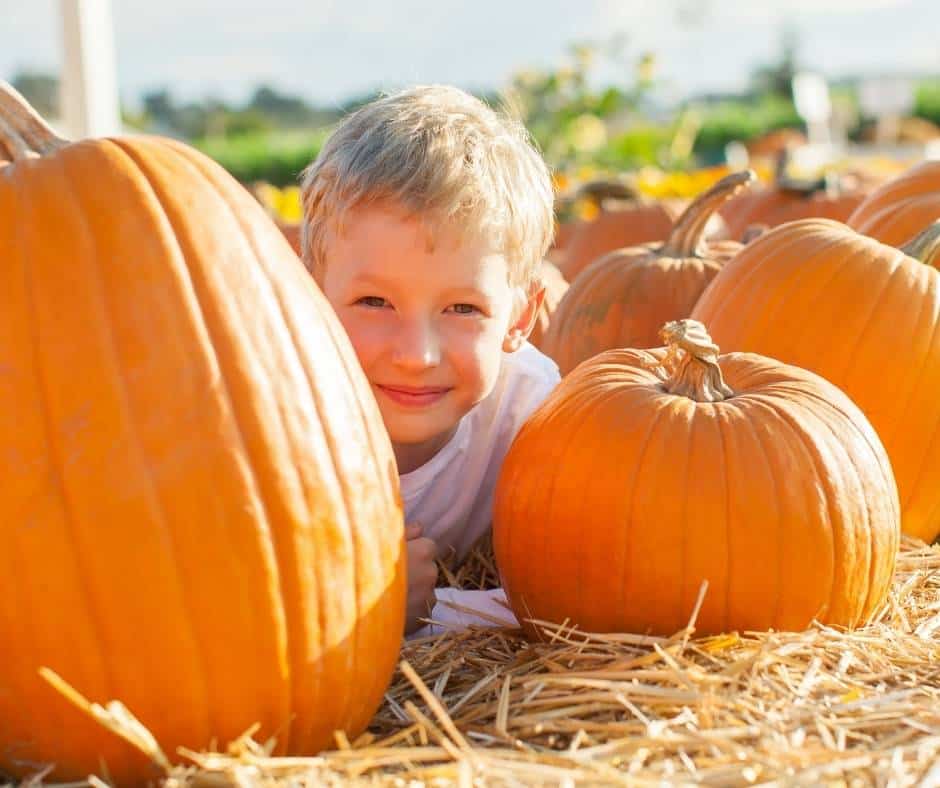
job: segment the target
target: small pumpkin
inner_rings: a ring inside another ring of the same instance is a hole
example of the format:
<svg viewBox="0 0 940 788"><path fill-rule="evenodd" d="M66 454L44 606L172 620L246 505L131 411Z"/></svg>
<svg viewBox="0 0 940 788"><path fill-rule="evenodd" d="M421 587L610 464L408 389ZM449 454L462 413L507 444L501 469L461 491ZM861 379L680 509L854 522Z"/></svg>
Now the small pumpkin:
<svg viewBox="0 0 940 788"><path fill-rule="evenodd" d="M104 767L117 785L139 784L157 776L150 760L57 693L38 673L47 667L92 702L120 701L148 728L171 760L183 746L197 751L234 740L257 722L259 738L274 737L278 753L309 754L332 744L336 728L357 736L377 708L396 663L403 629L405 592L403 519L392 450L366 380L331 308L260 205L216 163L177 141L141 136L68 142L56 136L9 85L0 85L0 196L0 553L9 563L0 580L0 771L22 777L50 763L57 780L80 780Z"/></svg>
<svg viewBox="0 0 940 788"><path fill-rule="evenodd" d="M749 156L753 158L766 158L772 160L777 158L780 154L788 149L805 145L808 141L805 134L801 130L790 127L783 127L766 132L745 142L745 147Z"/></svg>
<svg viewBox="0 0 940 788"><path fill-rule="evenodd" d="M755 352L817 372L848 394L862 409L881 437L892 463L900 492L904 532L930 542L940 534L940 357L940 272L929 264L940 257L940 222L901 252L836 222L811 218L777 227L749 244L718 273L693 310L692 317L708 324L715 341L727 350Z"/></svg>
<svg viewBox="0 0 940 788"><path fill-rule="evenodd" d="M544 339L557 308L569 286L563 275L556 265L547 260L543 260L540 267L540 276L544 289L544 298L537 314L536 322L529 337L529 342L538 348L543 349Z"/></svg>
<svg viewBox="0 0 940 788"><path fill-rule="evenodd" d="M574 225L558 260L558 266L569 283L589 264L607 252L623 247L635 246L643 243L661 241L667 237L675 219L681 211L678 201L646 201L627 184L620 181L593 181L582 185L572 199L590 201L598 211L591 219L580 221Z"/></svg>
<svg viewBox="0 0 940 788"><path fill-rule="evenodd" d="M751 353L720 354L700 323L684 319L664 327L665 348L608 350L588 360L569 374L520 430L506 458L495 493L494 548L501 579L517 618L572 624L589 631L673 634L688 624L704 581L708 585L695 625L697 633L768 629L801 630L815 620L848 628L866 623L884 601L892 576L899 539L899 503L890 463L874 430L856 405L833 385L811 372Z"/></svg>
<svg viewBox="0 0 940 788"><path fill-rule="evenodd" d="M787 222L805 218L827 218L845 222L867 196L869 189L850 176L831 175L820 179L801 180L790 177L787 173L790 154L785 150L778 155L773 183L749 191L726 203L720 212L727 226L729 239L743 241L750 226L759 225L771 228Z"/></svg>
<svg viewBox="0 0 940 788"><path fill-rule="evenodd" d="M731 241L708 241L705 237L706 226L720 205L750 186L756 178L752 171L744 171L726 176L694 201L678 220L664 243L642 245L611 252L590 265L577 276L558 306L544 341L544 351L558 363L564 375L584 360L604 350L616 347L644 348L658 346L660 328L666 321L688 317L701 294L725 261L741 249L741 244Z"/></svg>
<svg viewBox="0 0 940 788"><path fill-rule="evenodd" d="M911 240L927 226L940 218L940 161L925 161L885 183L872 193L856 208L847 221L848 225L861 233L893 246L900 246Z"/></svg>

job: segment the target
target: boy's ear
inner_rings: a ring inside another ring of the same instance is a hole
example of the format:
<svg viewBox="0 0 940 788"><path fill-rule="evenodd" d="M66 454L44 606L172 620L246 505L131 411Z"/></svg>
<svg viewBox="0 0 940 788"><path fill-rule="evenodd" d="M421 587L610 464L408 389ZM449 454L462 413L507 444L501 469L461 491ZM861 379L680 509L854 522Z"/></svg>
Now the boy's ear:
<svg viewBox="0 0 940 788"><path fill-rule="evenodd" d="M529 287L527 294L520 290L520 299L523 303L516 319L509 329L503 341L502 349L506 352L514 352L520 349L534 328L545 294L545 288L540 279L536 279Z"/></svg>

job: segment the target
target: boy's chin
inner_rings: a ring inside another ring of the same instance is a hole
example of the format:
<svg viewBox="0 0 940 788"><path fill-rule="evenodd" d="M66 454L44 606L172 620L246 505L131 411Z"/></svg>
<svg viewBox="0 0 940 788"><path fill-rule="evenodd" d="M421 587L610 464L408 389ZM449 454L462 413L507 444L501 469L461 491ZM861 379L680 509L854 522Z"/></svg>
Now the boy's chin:
<svg viewBox="0 0 940 788"><path fill-rule="evenodd" d="M396 458L401 473L406 473L419 467L435 456L447 443L454 436L459 422L443 429L432 430L426 429L391 429L389 433Z"/></svg>
<svg viewBox="0 0 940 788"><path fill-rule="evenodd" d="M433 430L407 429L396 429L388 431L392 445L415 449L432 446L440 448L456 433L457 423L442 429Z"/></svg>

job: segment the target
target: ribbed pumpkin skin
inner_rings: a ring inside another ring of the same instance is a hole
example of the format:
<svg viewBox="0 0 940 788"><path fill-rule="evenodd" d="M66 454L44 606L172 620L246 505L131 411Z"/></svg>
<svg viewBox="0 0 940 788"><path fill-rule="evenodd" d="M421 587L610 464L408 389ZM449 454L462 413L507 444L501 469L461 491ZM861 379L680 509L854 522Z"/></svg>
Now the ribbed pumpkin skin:
<svg viewBox="0 0 940 788"><path fill-rule="evenodd" d="M886 455L870 425L849 399L817 375L751 354L726 354L718 358L725 380L737 394L725 402L703 403L665 392L659 379L643 366L663 357L661 350L609 350L585 362L569 375L524 425L509 451L497 488L494 515L494 546L501 577L517 617L575 624L588 631L671 634L687 625L704 579L709 585L695 625L697 634L750 629L800 630L816 619L832 624L859 625L877 609L889 586L899 540L897 492Z"/></svg>
<svg viewBox="0 0 940 788"><path fill-rule="evenodd" d="M691 317L706 324L714 341L723 349L755 352L815 371L843 390L859 405L877 431L891 459L902 502L902 526L905 532L930 542L940 531L940 276L940 272L891 247L861 235L842 224L824 220L803 220L778 227L748 245L722 269L697 304Z"/></svg>
<svg viewBox="0 0 940 788"><path fill-rule="evenodd" d="M618 347L647 348L661 345L659 332L666 322L687 318L701 294L723 264L742 247L734 241L707 241L705 235L720 206L751 185L756 178L752 171L740 171L726 176L696 198L676 221L663 243L638 246L614 251L594 262L577 276L557 309L545 340L545 352L555 360L564 375L584 360L604 350Z"/></svg>
<svg viewBox="0 0 940 788"><path fill-rule="evenodd" d="M143 138L80 142L47 156L0 167L0 478L0 557L0 770L23 776L52 761L57 779L76 780L106 767L117 784L133 784L154 776L152 764L62 698L36 672L49 666L92 702L119 699L150 729L172 760L180 744L198 750L232 740L259 721L258 738L276 736L279 752L311 753L331 744L333 728L362 731L381 699L397 658L404 616L403 526L393 454L370 392L343 331L323 298L260 205L219 167L189 148L169 141Z"/></svg>
<svg viewBox="0 0 940 788"><path fill-rule="evenodd" d="M529 337L529 342L538 348L542 348L545 336L558 306L568 289L569 284L557 266L547 260L543 260L540 269L540 274L545 290L544 298L538 313L535 325Z"/></svg>
<svg viewBox="0 0 940 788"><path fill-rule="evenodd" d="M940 161L925 161L879 187L860 204L846 221L848 225L861 233L893 246L902 246L940 217Z"/></svg>
<svg viewBox="0 0 940 788"><path fill-rule="evenodd" d="M555 311L548 333L543 343L545 353L556 361L562 374L566 374L584 360L604 350L620 347L647 348L659 346L658 331L666 321L688 317L702 293L720 269L720 263L714 259L665 257L658 255L654 244L610 253L587 268L574 280ZM730 257L741 245L731 242L717 242L710 247L719 255L718 249L726 249L722 259Z"/></svg>

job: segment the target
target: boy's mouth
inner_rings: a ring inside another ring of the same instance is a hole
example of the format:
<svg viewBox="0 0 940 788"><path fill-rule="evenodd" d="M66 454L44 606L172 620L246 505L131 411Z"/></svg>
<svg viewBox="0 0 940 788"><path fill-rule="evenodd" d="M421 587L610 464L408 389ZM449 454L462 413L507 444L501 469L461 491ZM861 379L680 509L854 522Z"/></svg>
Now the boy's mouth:
<svg viewBox="0 0 940 788"><path fill-rule="evenodd" d="M378 389L387 397L397 404L407 407L425 407L435 403L451 390L446 387L423 387L391 386L380 384L375 384Z"/></svg>

